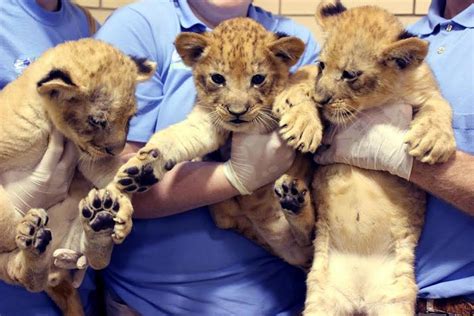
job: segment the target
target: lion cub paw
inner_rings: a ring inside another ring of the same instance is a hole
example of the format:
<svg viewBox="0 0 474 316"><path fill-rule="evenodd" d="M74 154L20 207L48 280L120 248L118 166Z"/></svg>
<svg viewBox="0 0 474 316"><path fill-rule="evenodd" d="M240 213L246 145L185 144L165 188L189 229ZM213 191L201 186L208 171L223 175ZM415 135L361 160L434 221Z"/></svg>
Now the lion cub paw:
<svg viewBox="0 0 474 316"><path fill-rule="evenodd" d="M120 191L123 191L131 193L138 192L143 192L149 189L153 185L157 183L163 176L165 172L171 170L177 162L170 160L166 160L158 149L145 146L133 157L125 164L120 169L115 179L116 185Z"/></svg>
<svg viewBox="0 0 474 316"><path fill-rule="evenodd" d="M428 119L420 120L415 119L405 137L405 141L408 145L409 149L408 153L412 156L424 163L432 164L446 162L456 150L456 144L452 129L450 124L445 124Z"/></svg>
<svg viewBox="0 0 474 316"><path fill-rule="evenodd" d="M91 190L86 198L82 199L79 205L84 225L94 232L99 233L110 233L115 244L121 243L130 232L132 227L132 217L133 209L130 201L128 197L111 188L105 189L97 190L95 189Z"/></svg>
<svg viewBox="0 0 474 316"><path fill-rule="evenodd" d="M17 225L16 234L16 243L19 248L30 252L36 255L42 254L46 249L52 238L51 231L46 226L48 222L48 217L46 211L42 209L30 209L23 218L21 222Z"/></svg>
<svg viewBox="0 0 474 316"><path fill-rule="evenodd" d="M287 88L278 95L276 96L273 107L273 111L276 116L280 117L293 107L298 106L306 102L310 102L314 103L312 98L313 90L310 86L300 84L293 86Z"/></svg>
<svg viewBox="0 0 474 316"><path fill-rule="evenodd" d="M294 108L283 114L280 120L280 134L282 137L291 147L304 153L309 152L314 153L321 143L323 132L323 127L319 118L312 113L305 114L304 111Z"/></svg>
<svg viewBox="0 0 474 316"><path fill-rule="evenodd" d="M295 178L288 175L284 175L275 182L274 189L275 193L279 200L282 209L287 211L293 214L298 214L301 210L307 201L306 196L308 190L305 184L301 181Z"/></svg>

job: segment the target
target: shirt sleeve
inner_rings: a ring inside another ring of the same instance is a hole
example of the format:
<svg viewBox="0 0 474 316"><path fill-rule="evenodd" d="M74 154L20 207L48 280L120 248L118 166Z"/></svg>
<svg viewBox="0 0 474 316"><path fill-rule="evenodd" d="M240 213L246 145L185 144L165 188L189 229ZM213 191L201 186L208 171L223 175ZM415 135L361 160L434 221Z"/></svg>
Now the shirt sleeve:
<svg viewBox="0 0 474 316"><path fill-rule="evenodd" d="M126 7L116 11L105 23L96 34L95 37L111 44L119 49L126 54L149 59L158 63L158 69L162 69L162 54L156 47L156 43L151 26L144 16L132 8ZM161 79L160 72L157 70L151 79L137 85L136 96L138 109L136 115L131 119L128 137L128 141L147 142L150 137L154 133L159 110L159 105L163 97L163 83Z"/></svg>
<svg viewBox="0 0 474 316"><path fill-rule="evenodd" d="M299 38L305 43L305 50L304 52L298 61L289 71L293 73L297 71L301 67L306 65L315 63L319 55L320 51L320 47L315 40L311 31L305 27L291 20L291 30L290 34Z"/></svg>
<svg viewBox="0 0 474 316"><path fill-rule="evenodd" d="M304 35L306 35L304 37L300 36L301 39L305 42L306 46L305 50L303 54L300 58L298 62L294 67L296 69L309 64L314 64L316 61L319 55L320 51L320 47L316 41L315 40L312 33L310 31L306 31Z"/></svg>

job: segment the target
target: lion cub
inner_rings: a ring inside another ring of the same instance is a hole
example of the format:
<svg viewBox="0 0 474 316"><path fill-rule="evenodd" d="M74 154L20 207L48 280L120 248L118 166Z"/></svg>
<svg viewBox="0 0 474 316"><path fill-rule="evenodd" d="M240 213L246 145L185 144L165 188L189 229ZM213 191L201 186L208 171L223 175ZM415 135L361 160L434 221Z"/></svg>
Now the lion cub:
<svg viewBox="0 0 474 316"><path fill-rule="evenodd" d="M365 170L341 164L318 167L312 184L317 216L314 262L307 279L308 290L304 315L414 315L415 302L417 293L414 271L414 251L422 228L425 205L425 193L405 180L384 172ZM287 91L287 99L274 110L285 111L284 105L296 103L291 99L307 95L307 101L293 105L302 111L306 108L320 107L324 117L333 124L346 124L355 119L362 110L401 102L412 106L415 114L406 139L409 154L424 162L433 163L446 161L455 150L455 142L451 125L451 112L449 104L443 99L429 68L423 61L427 54L428 44L405 31L401 23L391 14L380 8L368 6L346 10L340 3L332 4L323 3L319 6L316 16L327 35L318 64L301 71L300 75L308 78L291 91ZM311 124L306 117L301 117L305 124ZM295 120L294 125L302 124ZM319 121L311 123L318 126Z"/></svg>
<svg viewBox="0 0 474 316"><path fill-rule="evenodd" d="M272 106L275 96L285 88L289 75L289 68L297 62L305 47L304 43L297 38L270 32L253 20L246 18L236 18L221 23L211 32L202 34L183 33L178 36L175 43L178 52L186 65L192 67L197 93L197 103L187 119L155 134L139 153L121 168L114 183L121 190L127 192L141 192L158 180L177 163L206 155L222 146L233 132L258 133L268 133L277 127L277 120L272 114ZM308 192L311 162L305 157L297 157L292 169L276 182L275 190L279 196L275 196L273 185L268 185L247 196L240 196L212 207L213 218L220 228L235 229L269 249L290 263L298 265L306 264L312 256L311 237L314 225L314 214Z"/></svg>
<svg viewBox="0 0 474 316"><path fill-rule="evenodd" d="M23 74L0 91L0 136L0 173L15 170L32 170L46 150L50 133L54 127L76 145L80 153L80 160L67 199L47 210L34 208L23 214L16 211L0 184L0 278L6 282L25 286L30 291L46 291L66 315L79 315L83 313L78 294L71 285L67 270L62 270L53 266L53 251L59 248L71 249L86 256L89 264L94 268L104 268L109 262L113 244L122 242L130 230L132 208L128 200L104 191L101 195L94 191L82 202L80 215L78 209L79 202L93 186L102 187L110 181L120 165L117 155L121 152L125 144L129 120L136 110L134 94L136 84L151 77L156 65L143 59L132 59L106 43L91 38L65 43L47 51L25 70Z"/></svg>

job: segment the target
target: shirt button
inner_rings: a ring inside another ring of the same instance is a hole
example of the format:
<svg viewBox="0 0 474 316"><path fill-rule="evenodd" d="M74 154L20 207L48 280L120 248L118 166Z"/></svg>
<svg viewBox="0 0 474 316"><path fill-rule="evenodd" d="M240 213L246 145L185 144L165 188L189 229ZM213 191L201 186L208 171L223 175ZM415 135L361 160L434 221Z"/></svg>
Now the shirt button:
<svg viewBox="0 0 474 316"><path fill-rule="evenodd" d="M451 31L453 27L452 24L448 24L446 28L446 31L449 32Z"/></svg>
<svg viewBox="0 0 474 316"><path fill-rule="evenodd" d="M445 49L445 48L441 46L441 48L440 46L437 50L437 53L440 54L444 53Z"/></svg>

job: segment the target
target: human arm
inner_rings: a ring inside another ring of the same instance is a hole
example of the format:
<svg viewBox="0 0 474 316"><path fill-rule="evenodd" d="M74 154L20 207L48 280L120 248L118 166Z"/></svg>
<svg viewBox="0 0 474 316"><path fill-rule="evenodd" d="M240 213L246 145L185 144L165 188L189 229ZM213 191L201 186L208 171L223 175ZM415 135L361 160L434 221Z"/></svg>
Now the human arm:
<svg viewBox="0 0 474 316"><path fill-rule="evenodd" d="M134 216L138 218L153 218L167 216L183 212L198 207L213 204L243 193L235 188L250 192L274 180L291 166L294 156L293 152L279 137L275 132L267 135L257 135L235 134L233 136L230 160L225 163L211 162L184 162L176 166L170 171L166 173L162 180L148 191L133 196L133 203L135 211ZM122 156L125 160L139 150L144 143L129 142Z"/></svg>
<svg viewBox="0 0 474 316"><path fill-rule="evenodd" d="M474 156L458 150L448 161L442 164L429 165L418 161L414 161L410 179L411 181L432 194L439 197L471 215L474 216Z"/></svg>
<svg viewBox="0 0 474 316"><path fill-rule="evenodd" d="M73 175L77 164L78 154L74 145L70 142L66 142L64 138L55 128L51 133L48 146L39 163L35 166L33 170L4 172L0 177L0 181L10 200L15 209L21 213L25 213L32 208L48 208L53 205L60 202L66 198Z"/></svg>

